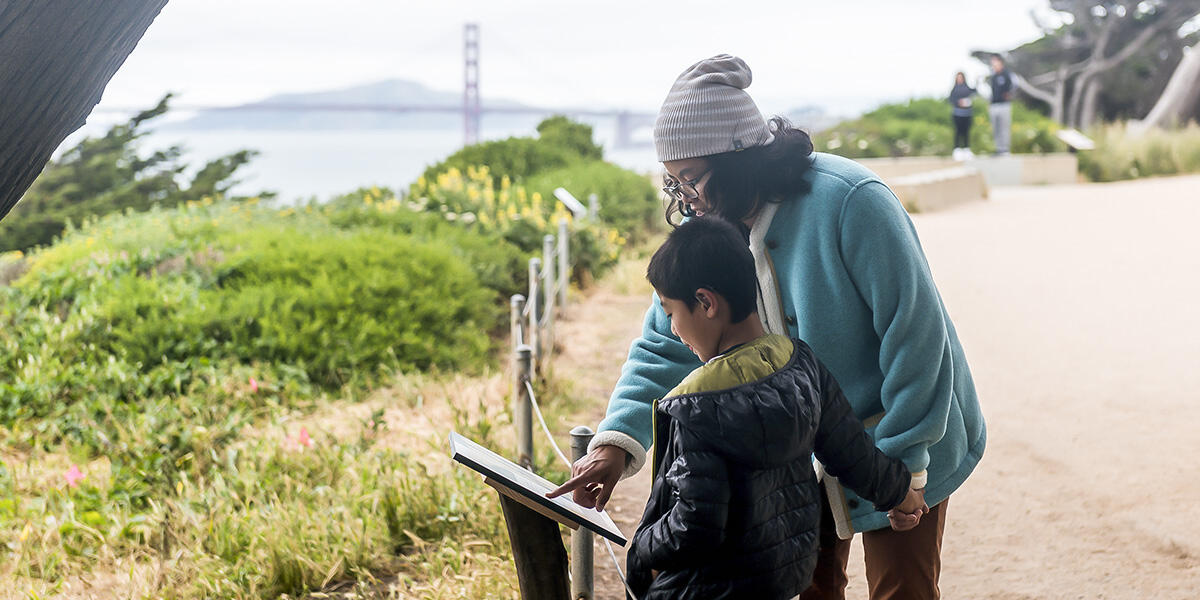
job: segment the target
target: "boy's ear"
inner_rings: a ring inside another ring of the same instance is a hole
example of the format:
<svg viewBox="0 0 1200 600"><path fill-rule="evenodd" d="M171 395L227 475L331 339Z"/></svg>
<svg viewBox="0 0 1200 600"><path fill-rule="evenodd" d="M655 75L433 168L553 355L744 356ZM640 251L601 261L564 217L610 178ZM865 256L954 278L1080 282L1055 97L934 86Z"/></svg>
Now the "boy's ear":
<svg viewBox="0 0 1200 600"><path fill-rule="evenodd" d="M706 317L711 318L715 318L717 314L717 297L716 293L706 288L701 288L696 291L695 298L704 312Z"/></svg>

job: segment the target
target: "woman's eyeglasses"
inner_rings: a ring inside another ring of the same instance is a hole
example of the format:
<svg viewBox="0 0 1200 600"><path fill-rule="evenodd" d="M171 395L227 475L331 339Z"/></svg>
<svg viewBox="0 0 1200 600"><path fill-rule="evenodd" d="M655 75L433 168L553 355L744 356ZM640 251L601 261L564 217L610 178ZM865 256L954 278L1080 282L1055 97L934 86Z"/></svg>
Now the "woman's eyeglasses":
<svg viewBox="0 0 1200 600"><path fill-rule="evenodd" d="M708 174L711 170L706 170L694 178L680 182L669 176L664 177L664 185L661 190L672 199L682 202L699 199L699 193L695 185Z"/></svg>

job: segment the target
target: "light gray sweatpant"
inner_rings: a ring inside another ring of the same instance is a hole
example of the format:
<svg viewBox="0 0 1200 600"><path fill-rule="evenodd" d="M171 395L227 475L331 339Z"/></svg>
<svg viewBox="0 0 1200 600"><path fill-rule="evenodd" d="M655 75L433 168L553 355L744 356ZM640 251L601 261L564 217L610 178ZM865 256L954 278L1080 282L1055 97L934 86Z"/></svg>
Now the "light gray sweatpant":
<svg viewBox="0 0 1200 600"><path fill-rule="evenodd" d="M1011 102L1003 102L1001 103L992 103L989 107L989 112L993 133L996 153L1005 154L1010 153L1010 147L1012 120Z"/></svg>

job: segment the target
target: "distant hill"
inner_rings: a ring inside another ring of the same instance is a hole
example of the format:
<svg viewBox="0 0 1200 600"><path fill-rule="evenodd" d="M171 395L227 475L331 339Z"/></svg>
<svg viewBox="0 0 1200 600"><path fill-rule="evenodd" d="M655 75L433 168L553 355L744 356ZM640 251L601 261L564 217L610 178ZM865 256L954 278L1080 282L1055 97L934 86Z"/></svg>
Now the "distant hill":
<svg viewBox="0 0 1200 600"><path fill-rule="evenodd" d="M279 94L254 102L235 107L202 111L192 118L163 125L163 129L181 130L331 130L410 129L433 130L462 128L462 114L451 112L419 112L405 113L374 111L319 110L295 110L271 109L272 106L310 106L314 107L404 105L461 107L462 93L434 90L415 82L403 80L387 80L347 88L316 92ZM527 127L538 122L541 117L528 115L483 115L489 126ZM483 108L531 108L513 100L483 98Z"/></svg>

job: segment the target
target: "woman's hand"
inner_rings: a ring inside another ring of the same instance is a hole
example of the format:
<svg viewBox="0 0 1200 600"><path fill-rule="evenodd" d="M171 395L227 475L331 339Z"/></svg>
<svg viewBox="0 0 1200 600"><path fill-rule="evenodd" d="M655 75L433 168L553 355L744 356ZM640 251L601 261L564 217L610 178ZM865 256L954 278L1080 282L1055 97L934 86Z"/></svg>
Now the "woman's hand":
<svg viewBox="0 0 1200 600"><path fill-rule="evenodd" d="M572 465L572 478L545 496L552 499L569 491L573 492L573 500L582 506L602 511L610 498L614 487L624 471L628 458L628 453L617 446L600 445Z"/></svg>
<svg viewBox="0 0 1200 600"><path fill-rule="evenodd" d="M902 503L888 512L889 523L894 531L905 531L913 529L918 525L921 517L930 510L924 499L924 489L917 490L910 489Z"/></svg>

